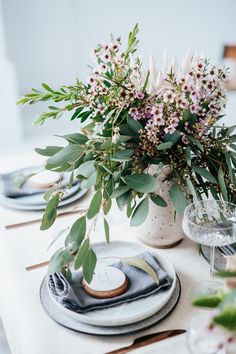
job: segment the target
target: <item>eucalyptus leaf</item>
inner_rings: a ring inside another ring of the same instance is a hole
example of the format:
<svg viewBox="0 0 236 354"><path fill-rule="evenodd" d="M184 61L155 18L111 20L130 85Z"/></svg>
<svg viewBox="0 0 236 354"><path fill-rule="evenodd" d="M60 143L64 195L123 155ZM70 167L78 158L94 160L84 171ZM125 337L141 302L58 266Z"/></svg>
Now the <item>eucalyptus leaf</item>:
<svg viewBox="0 0 236 354"><path fill-rule="evenodd" d="M91 160L87 161L81 164L76 171L77 175L81 175L87 178L91 176L94 173L95 169L95 164L94 166L95 161L94 160Z"/></svg>
<svg viewBox="0 0 236 354"><path fill-rule="evenodd" d="M46 156L52 156L54 155L63 149L63 147L57 146L47 146L47 147L43 149L39 148L35 148L35 150L39 155Z"/></svg>
<svg viewBox="0 0 236 354"><path fill-rule="evenodd" d="M177 213L182 214L184 213L184 211L188 204L183 192L182 192L179 187L175 182L171 187L169 193L170 198L172 202Z"/></svg>
<svg viewBox="0 0 236 354"><path fill-rule="evenodd" d="M57 250L51 258L49 262L48 270L47 271L48 275L52 275L53 274L62 268L64 264L63 256L64 252L64 250L65 249L61 248Z"/></svg>
<svg viewBox="0 0 236 354"><path fill-rule="evenodd" d="M69 134L61 136L59 135L55 135L57 136L65 139L71 144L79 144L83 145L88 141L88 137L80 133L75 133L73 134Z"/></svg>
<svg viewBox="0 0 236 354"><path fill-rule="evenodd" d="M154 192L156 191L158 186L156 178L153 176L145 174L131 174L133 175L129 175L124 178L125 183L131 188L139 192L144 193L149 193Z"/></svg>
<svg viewBox="0 0 236 354"><path fill-rule="evenodd" d="M102 194L101 190L98 190L95 194L90 203L89 210L88 208L87 217L88 219L92 219L93 218L99 213L102 201Z"/></svg>
<svg viewBox="0 0 236 354"><path fill-rule="evenodd" d="M114 161L127 161L131 160L131 158L133 154L133 150L131 149L127 149L125 150L126 149L117 151L112 155L111 160Z"/></svg>
<svg viewBox="0 0 236 354"><path fill-rule="evenodd" d="M82 244L79 249L75 257L74 268L76 270L80 268L84 263L89 254L90 246L90 244L89 239L86 239Z"/></svg>
<svg viewBox="0 0 236 354"><path fill-rule="evenodd" d="M56 218L57 214L57 207L59 203L60 199L57 193L56 195L51 198L46 207L41 222L40 230L45 230L49 228L54 222Z"/></svg>
<svg viewBox="0 0 236 354"><path fill-rule="evenodd" d="M191 150L190 146L187 146L185 150L185 155L188 166L191 166Z"/></svg>
<svg viewBox="0 0 236 354"><path fill-rule="evenodd" d="M51 188L45 193L43 197L46 202L48 202L51 198L53 194L54 192L55 194L55 188L53 187Z"/></svg>
<svg viewBox="0 0 236 354"><path fill-rule="evenodd" d="M186 182L188 190L195 200L199 199L197 197L197 195L195 189L190 179L188 178L184 179L186 180Z"/></svg>
<svg viewBox="0 0 236 354"><path fill-rule="evenodd" d="M109 225L106 219L104 217L104 227L105 235L107 243L111 242L110 241L110 236Z"/></svg>
<svg viewBox="0 0 236 354"><path fill-rule="evenodd" d="M158 206L163 207L167 207L167 204L165 200L159 195L155 194L156 195L151 195L150 198L154 204L156 204Z"/></svg>
<svg viewBox="0 0 236 354"><path fill-rule="evenodd" d="M49 165L53 165L60 166L64 164L71 164L75 162L81 155L84 151L82 147L80 145L72 144L74 145L69 145L64 148L48 159L47 162Z"/></svg>
<svg viewBox="0 0 236 354"><path fill-rule="evenodd" d="M165 134L163 139L165 143L166 142L172 142L172 145L176 144L180 138L180 132L176 130L175 132L171 134L169 133Z"/></svg>
<svg viewBox="0 0 236 354"><path fill-rule="evenodd" d="M129 191L125 193L116 198L116 201L118 206L121 211L125 208L124 207L128 204L129 199L131 195L130 191Z"/></svg>
<svg viewBox="0 0 236 354"><path fill-rule="evenodd" d="M94 185L95 185L97 177L97 171L95 170L88 178L81 181L81 189L88 189L92 187Z"/></svg>
<svg viewBox="0 0 236 354"><path fill-rule="evenodd" d="M130 187L126 185L121 185L123 186L120 186L113 191L112 196L114 198L116 198L120 196L130 190Z"/></svg>
<svg viewBox="0 0 236 354"><path fill-rule="evenodd" d="M73 246L73 251L77 250L80 246L82 242L85 237L86 233L86 217L84 216L82 216L74 222L70 230L68 237L70 242L74 243Z"/></svg>
<svg viewBox="0 0 236 354"><path fill-rule="evenodd" d="M104 215L107 215L109 212L111 208L112 203L111 199L106 200L104 201L102 207L103 205L103 211Z"/></svg>
<svg viewBox="0 0 236 354"><path fill-rule="evenodd" d="M170 141L166 142L165 142L158 145L157 148L158 151L169 149L172 147L173 143Z"/></svg>
<svg viewBox="0 0 236 354"><path fill-rule="evenodd" d="M91 250L90 248L89 253L83 265L83 275L86 282L90 283L92 280L93 276L97 261L97 258L95 253L92 248Z"/></svg>
<svg viewBox="0 0 236 354"><path fill-rule="evenodd" d="M160 282L158 277L156 273L149 265L144 259L137 257L124 257L120 259L122 260L121 261L127 264L135 267L142 270L150 276L157 285L159 285Z"/></svg>
<svg viewBox="0 0 236 354"><path fill-rule="evenodd" d="M142 124L138 121L130 117L128 117L127 122L129 126L131 129L132 130L136 133L138 133L142 128L143 130L143 128Z"/></svg>
<svg viewBox="0 0 236 354"><path fill-rule="evenodd" d="M147 195L136 207L132 215L130 225L133 226L138 226L144 222L148 214L149 208L149 200Z"/></svg>

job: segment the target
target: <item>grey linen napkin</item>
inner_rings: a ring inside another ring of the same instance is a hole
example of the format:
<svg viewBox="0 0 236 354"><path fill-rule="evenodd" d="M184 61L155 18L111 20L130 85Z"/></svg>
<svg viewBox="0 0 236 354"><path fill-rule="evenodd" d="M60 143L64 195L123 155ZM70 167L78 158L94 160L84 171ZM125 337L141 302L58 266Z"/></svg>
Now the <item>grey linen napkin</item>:
<svg viewBox="0 0 236 354"><path fill-rule="evenodd" d="M49 188L43 188L39 189L35 188L29 184L27 182L22 185L22 187L18 187L16 183L17 179L23 178L28 176L32 173L33 173L42 169L42 166L38 166L34 167L26 168L20 170L5 174L0 174L0 193L6 197L14 198L18 198L32 195L41 194L45 193L48 189ZM64 174L63 179L61 182L62 187L63 187L69 183L69 174ZM74 180L74 184L78 183L78 180Z"/></svg>
<svg viewBox="0 0 236 354"><path fill-rule="evenodd" d="M49 290L58 302L67 308L78 313L85 313L92 310L105 308L115 306L124 303L134 301L138 299L152 295L170 288L172 283L172 280L166 272L160 265L157 259L147 251L138 255L138 257L143 258L153 269L158 275L160 282L159 286L155 283L149 275L143 271L137 268L121 262L113 264L112 266L117 268L124 272L128 279L129 283L128 290L124 293L113 298L101 299L94 298L85 292L82 285L82 272L73 272L70 284L60 272L56 272L55 274L48 277L48 282Z"/></svg>

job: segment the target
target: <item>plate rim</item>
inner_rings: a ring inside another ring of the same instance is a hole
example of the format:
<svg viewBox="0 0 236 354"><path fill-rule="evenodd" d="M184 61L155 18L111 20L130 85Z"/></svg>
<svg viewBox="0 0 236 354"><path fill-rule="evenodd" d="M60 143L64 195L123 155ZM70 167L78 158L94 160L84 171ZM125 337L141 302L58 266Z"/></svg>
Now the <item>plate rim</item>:
<svg viewBox="0 0 236 354"><path fill-rule="evenodd" d="M169 293L165 300L163 300L162 304L150 310L141 316L137 319L137 315L129 319L125 318L123 320L119 320L119 326L126 324L131 324L136 322L141 321L151 316L161 310L166 304L170 299L175 289L177 276L174 267L170 261L167 257L161 254L156 250L144 245L134 242L128 242L120 240L115 240L110 242L110 244L124 244L132 246L141 247L143 250L148 249L151 254L157 255L169 265L172 270L174 278L170 289L168 289ZM86 314L77 313L65 307L57 301L49 291L49 294L51 298L62 311L72 318L89 325L102 326L113 327L111 326L117 325L117 319L112 319L104 324L104 320L98 320L91 318L86 317ZM99 247L109 246L104 240L99 242L93 242L91 246L101 246ZM141 298L136 301L144 300L144 298ZM159 294L154 294L150 296L156 296ZM122 307L122 304L118 305ZM98 309L93 311L99 311Z"/></svg>

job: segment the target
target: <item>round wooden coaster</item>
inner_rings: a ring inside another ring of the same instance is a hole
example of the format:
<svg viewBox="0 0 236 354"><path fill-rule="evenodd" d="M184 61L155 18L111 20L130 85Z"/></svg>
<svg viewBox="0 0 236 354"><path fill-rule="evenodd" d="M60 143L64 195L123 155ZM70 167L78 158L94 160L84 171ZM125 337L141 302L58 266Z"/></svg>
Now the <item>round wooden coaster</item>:
<svg viewBox="0 0 236 354"><path fill-rule="evenodd" d="M107 298L111 298L119 295L123 293L127 290L128 286L128 280L125 275L122 271L116 268L109 266L101 267L96 270L91 283L89 284L83 279L83 286L85 290L90 296L103 299Z"/></svg>
<svg viewBox="0 0 236 354"><path fill-rule="evenodd" d="M36 188L40 188L44 189L45 188L49 188L54 185L54 184L59 182L61 178L61 174L57 172L54 172L45 170L43 171L38 173L28 179L28 183L32 186Z"/></svg>

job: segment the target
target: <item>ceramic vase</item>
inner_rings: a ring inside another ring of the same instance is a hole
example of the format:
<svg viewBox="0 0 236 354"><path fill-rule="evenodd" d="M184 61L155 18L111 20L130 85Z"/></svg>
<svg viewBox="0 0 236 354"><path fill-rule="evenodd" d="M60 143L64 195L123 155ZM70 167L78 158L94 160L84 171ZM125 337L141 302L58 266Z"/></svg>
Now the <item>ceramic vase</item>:
<svg viewBox="0 0 236 354"><path fill-rule="evenodd" d="M170 172L170 168L167 166L163 168L161 173L157 176L158 184L158 188L157 192L167 203L167 207L161 207L157 205L150 201L149 206L149 213L144 223L137 227L137 236L140 241L150 246L160 248L169 248L173 247L177 245L181 242L184 237L184 234L182 228L182 216L177 213L175 217L175 211L169 196L169 191L173 182L168 181L167 177Z"/></svg>

